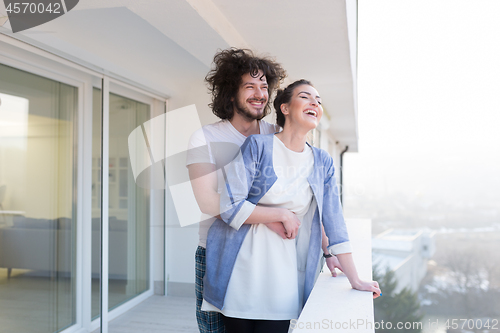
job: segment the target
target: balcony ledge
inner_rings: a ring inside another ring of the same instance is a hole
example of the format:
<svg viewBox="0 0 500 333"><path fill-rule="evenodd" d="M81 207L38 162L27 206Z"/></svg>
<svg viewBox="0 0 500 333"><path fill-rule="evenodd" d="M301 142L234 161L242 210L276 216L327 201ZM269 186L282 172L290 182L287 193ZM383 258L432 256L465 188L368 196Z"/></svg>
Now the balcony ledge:
<svg viewBox="0 0 500 333"><path fill-rule="evenodd" d="M299 318L290 323L294 333L303 332L374 332L374 315L372 294L368 292L363 292L352 289L347 278L343 273L334 278L331 275L326 265L323 271L319 276L310 296ZM353 251L353 257L360 278L364 280L372 280L371 235L371 220L365 219L347 219L346 222Z"/></svg>

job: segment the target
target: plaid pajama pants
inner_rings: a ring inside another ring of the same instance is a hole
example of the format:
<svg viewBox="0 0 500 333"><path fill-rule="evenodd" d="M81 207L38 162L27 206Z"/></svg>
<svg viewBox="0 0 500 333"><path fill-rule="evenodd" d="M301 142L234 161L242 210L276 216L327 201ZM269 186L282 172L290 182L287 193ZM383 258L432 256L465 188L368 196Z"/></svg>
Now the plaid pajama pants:
<svg viewBox="0 0 500 333"><path fill-rule="evenodd" d="M200 333L225 333L225 329L221 314L217 312L213 312L201 311L201 309L203 298L203 280L206 269L206 249L202 247L198 246L195 257L196 279L195 283L196 303L196 316Z"/></svg>

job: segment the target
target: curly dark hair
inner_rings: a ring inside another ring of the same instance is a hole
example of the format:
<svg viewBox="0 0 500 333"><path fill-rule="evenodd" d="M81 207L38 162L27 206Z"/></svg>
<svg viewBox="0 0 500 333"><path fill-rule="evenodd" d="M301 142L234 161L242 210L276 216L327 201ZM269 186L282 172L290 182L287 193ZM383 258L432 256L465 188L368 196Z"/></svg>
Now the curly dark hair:
<svg viewBox="0 0 500 333"><path fill-rule="evenodd" d="M288 104L291 100L295 88L302 85L308 85L314 87L310 81L303 79L301 79L294 82L289 85L284 89L279 89L276 94L274 101L274 106L276 113L276 122L279 126L283 128L285 123L285 117L281 110L281 104Z"/></svg>
<svg viewBox="0 0 500 333"><path fill-rule="evenodd" d="M251 50L245 49L230 48L218 52L214 57L214 62L215 67L209 72L205 78L212 96L212 101L209 105L216 116L222 119L232 119L234 112L232 99L234 100L238 92L241 82L242 76L248 73L253 77L257 77L261 70L267 79L269 96L270 98L275 88L276 89L286 76L286 72L279 63L270 58L266 57L260 58L255 56ZM270 107L267 103L262 117L266 116L270 111Z"/></svg>

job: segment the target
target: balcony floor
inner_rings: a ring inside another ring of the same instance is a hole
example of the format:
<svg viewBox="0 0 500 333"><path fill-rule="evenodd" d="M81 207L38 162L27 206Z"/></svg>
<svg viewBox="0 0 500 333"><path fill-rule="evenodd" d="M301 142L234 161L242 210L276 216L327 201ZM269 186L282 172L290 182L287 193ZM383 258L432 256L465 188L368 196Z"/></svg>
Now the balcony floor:
<svg viewBox="0 0 500 333"><path fill-rule="evenodd" d="M195 311L195 299L190 297L158 296L154 295L109 323L109 333L153 333L157 332L166 333L198 333ZM92 333L99 333L98 329Z"/></svg>

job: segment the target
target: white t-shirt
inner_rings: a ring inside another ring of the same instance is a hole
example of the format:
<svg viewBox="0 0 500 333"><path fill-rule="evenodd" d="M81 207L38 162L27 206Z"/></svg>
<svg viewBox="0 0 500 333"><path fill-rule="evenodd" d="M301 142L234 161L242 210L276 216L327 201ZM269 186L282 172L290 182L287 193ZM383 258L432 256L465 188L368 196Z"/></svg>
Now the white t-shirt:
<svg viewBox="0 0 500 333"><path fill-rule="evenodd" d="M189 142L186 165L198 163L210 163L216 165L218 184L218 193L221 193L224 181L220 168L230 162L236 155L240 147L247 137L242 134L227 120L222 120L215 123L204 126L192 134ZM199 246L206 247L207 234L210 227L215 220L215 218L202 213L199 226ZM279 126L261 120L259 122L260 134L271 134L279 131Z"/></svg>

